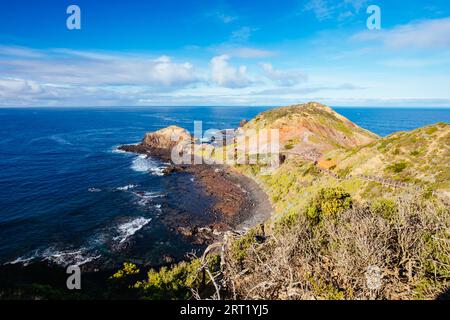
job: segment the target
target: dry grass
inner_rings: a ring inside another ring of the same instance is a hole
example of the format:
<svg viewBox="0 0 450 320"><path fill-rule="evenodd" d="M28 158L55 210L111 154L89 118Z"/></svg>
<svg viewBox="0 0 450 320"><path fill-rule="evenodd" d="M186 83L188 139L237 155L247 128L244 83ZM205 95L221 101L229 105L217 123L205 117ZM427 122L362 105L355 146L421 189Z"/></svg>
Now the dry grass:
<svg viewBox="0 0 450 320"><path fill-rule="evenodd" d="M430 201L426 201L414 196L409 195L398 198L394 212L387 216L369 205L359 205L345 211L337 216L328 218L315 225L304 215L300 214L294 226L287 226L261 243L246 240L244 259L237 261L230 250L226 252L224 276L229 293L229 298L248 299L433 299L450 287L450 225L448 209Z"/></svg>

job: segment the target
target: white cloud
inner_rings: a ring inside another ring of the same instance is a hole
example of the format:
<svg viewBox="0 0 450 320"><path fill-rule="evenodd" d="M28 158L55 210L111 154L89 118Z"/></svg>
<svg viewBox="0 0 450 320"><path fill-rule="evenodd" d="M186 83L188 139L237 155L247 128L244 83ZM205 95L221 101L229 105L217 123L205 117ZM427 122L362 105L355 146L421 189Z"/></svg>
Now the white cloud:
<svg viewBox="0 0 450 320"><path fill-rule="evenodd" d="M182 63L174 62L168 57L164 56L154 59L141 56L112 55L66 50L54 50L44 57L24 59L18 58L0 59L0 65L6 69L5 76L29 79L42 83L52 83L59 84L96 86L107 85L143 85L158 88L174 88L191 84L199 81L199 75L191 63L186 62Z"/></svg>
<svg viewBox="0 0 450 320"><path fill-rule="evenodd" d="M342 0L338 1L336 0L332 1L328 0L310 0L303 6L302 11L313 12L317 20L322 21L336 17L341 21L355 16L355 14L359 14L362 8L368 4L368 0Z"/></svg>
<svg viewBox="0 0 450 320"><path fill-rule="evenodd" d="M318 20L321 21L328 19L331 16L334 9L330 6L326 0L309 0L304 6L303 10L306 11L312 11L315 15Z"/></svg>
<svg viewBox="0 0 450 320"><path fill-rule="evenodd" d="M151 58L144 55L128 54L118 54L60 49L38 50L28 48L0 46L0 105L70 105L78 103L92 105L100 105L135 104L141 94L171 92L200 83L206 78L205 71L197 70L190 62L177 62L166 56Z"/></svg>
<svg viewBox="0 0 450 320"><path fill-rule="evenodd" d="M246 66L234 67L229 64L230 57L227 55L222 55L212 58L211 63L212 81L216 84L223 87L234 88L240 88L248 86L251 82L247 75L247 70Z"/></svg>
<svg viewBox="0 0 450 320"><path fill-rule="evenodd" d="M42 92L42 88L37 82L21 79L11 78L7 78L1 79L0 77L0 96L3 97L13 96L19 94L26 94L28 93L37 94Z"/></svg>
<svg viewBox="0 0 450 320"><path fill-rule="evenodd" d="M315 93L322 91L344 91L361 90L365 89L365 88L346 83L340 85L320 86L316 86L297 88L299 87L291 88L275 88L262 90L254 93L260 95L276 95L280 96L285 95L296 95L300 94L304 95L308 94Z"/></svg>
<svg viewBox="0 0 450 320"><path fill-rule="evenodd" d="M401 25L389 30L382 30L378 32L371 32L367 31L356 34L350 39L358 41L368 41L381 42L387 47L393 49L430 49L450 47L450 17L446 17L448 18L428 20Z"/></svg>
<svg viewBox="0 0 450 320"><path fill-rule="evenodd" d="M357 13L359 13L364 6L367 6L368 2L368 0L344 0L344 3L347 4L351 5L356 12Z"/></svg>
<svg viewBox="0 0 450 320"><path fill-rule="evenodd" d="M258 65L258 61L234 62L235 57L258 58L275 53L249 47L233 46L223 47L206 60L196 56L191 60L143 54L55 49L42 50L2 46L0 50L0 106L103 106L162 105L280 105L319 99L315 94L321 94L335 104L344 105L371 98L371 105L378 105L375 101L390 100L394 104L414 105L419 97L431 99L429 105L444 105L449 98L445 86L448 80L446 69L432 70L424 69L412 80L411 73L393 72L387 80L382 66L429 66L440 60L440 66L448 60L448 54L425 56L421 55L389 56L384 55L371 59L376 72L364 69L350 70L340 64L317 66L308 62L308 73L311 79L307 84L303 84L307 79L301 70L293 68L298 61L309 61L296 55L294 60L272 60L273 64L266 63ZM418 95L410 97L411 92Z"/></svg>
<svg viewBox="0 0 450 320"><path fill-rule="evenodd" d="M3 56L9 56L25 58L35 58L42 57L43 55L40 51L22 47L14 46L4 46L0 45L0 57Z"/></svg>
<svg viewBox="0 0 450 320"><path fill-rule="evenodd" d="M230 41L233 42L246 42L250 38L254 30L256 29L245 26L237 30L233 31L231 37Z"/></svg>
<svg viewBox="0 0 450 320"><path fill-rule="evenodd" d="M299 71L287 71L275 69L270 63L260 63L261 66L266 76L271 80L282 86L292 86L298 84L307 80L307 76L303 73Z"/></svg>
<svg viewBox="0 0 450 320"><path fill-rule="evenodd" d="M190 63L183 63L181 64L173 63L170 58L166 56L163 56L155 60L155 64L148 70L150 74L149 75L153 82L159 82L166 86L170 86L180 84L187 84L198 80L194 72L193 65Z"/></svg>
<svg viewBox="0 0 450 320"><path fill-rule="evenodd" d="M42 84L29 80L17 78L2 78L0 81L0 106L7 106L11 107L18 106L86 106L99 105L97 106L130 105L135 104L136 100L136 96L132 90L125 90L103 87L94 87L78 86L76 87L47 84Z"/></svg>

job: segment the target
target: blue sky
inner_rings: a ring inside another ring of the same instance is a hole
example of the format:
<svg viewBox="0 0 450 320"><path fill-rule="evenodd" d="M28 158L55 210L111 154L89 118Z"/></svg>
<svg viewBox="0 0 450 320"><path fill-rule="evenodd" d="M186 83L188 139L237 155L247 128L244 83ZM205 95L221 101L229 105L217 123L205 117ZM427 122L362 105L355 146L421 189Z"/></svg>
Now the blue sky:
<svg viewBox="0 0 450 320"><path fill-rule="evenodd" d="M128 106L177 105L284 105L314 100L334 106L450 106L450 4L448 0L423 1L419 0L403 1L330 0L188 1L162 0L158 1L46 0L15 0L1 3L0 18L0 106ZM81 8L81 30L68 30L66 26L66 8L73 3ZM381 8L381 30L369 30L366 26L368 6L374 4Z"/></svg>

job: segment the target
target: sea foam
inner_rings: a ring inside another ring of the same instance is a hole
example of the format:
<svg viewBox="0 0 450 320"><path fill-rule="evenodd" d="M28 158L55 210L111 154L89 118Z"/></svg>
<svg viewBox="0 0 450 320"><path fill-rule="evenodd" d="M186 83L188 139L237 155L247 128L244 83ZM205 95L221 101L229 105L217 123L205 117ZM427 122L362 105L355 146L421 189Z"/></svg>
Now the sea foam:
<svg viewBox="0 0 450 320"><path fill-rule="evenodd" d="M137 172L149 172L154 175L159 176L163 176L164 172L165 166L160 164L159 162L144 155L140 155L134 159L131 166L131 169Z"/></svg>
<svg viewBox="0 0 450 320"><path fill-rule="evenodd" d="M121 187L117 187L116 190L121 191L127 191L136 187L138 187L136 186L138 185L131 184Z"/></svg>
<svg viewBox="0 0 450 320"><path fill-rule="evenodd" d="M125 242L128 238L132 236L146 225L152 220L151 218L147 219L143 217L139 217L127 222L122 224L117 227L118 235L119 236L114 237L113 240L118 241L119 245Z"/></svg>
<svg viewBox="0 0 450 320"><path fill-rule="evenodd" d="M83 247L78 249L70 250L61 250L51 247L50 248L34 250L34 251L24 256L16 258L16 259L5 264L21 264L25 266L29 264L34 261L47 261L55 264L64 266L71 265L75 265L80 266L87 263L91 262L101 257L101 255L90 253L88 249Z"/></svg>

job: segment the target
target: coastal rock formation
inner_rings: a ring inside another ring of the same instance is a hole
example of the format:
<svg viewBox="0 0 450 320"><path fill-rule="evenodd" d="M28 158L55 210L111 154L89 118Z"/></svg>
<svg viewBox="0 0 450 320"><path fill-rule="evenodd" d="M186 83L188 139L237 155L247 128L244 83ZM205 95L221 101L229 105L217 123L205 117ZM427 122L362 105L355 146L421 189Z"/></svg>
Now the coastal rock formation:
<svg viewBox="0 0 450 320"><path fill-rule="evenodd" d="M180 127L176 126L170 126L157 131L146 134L142 142L142 145L149 148L164 149L170 149L180 143L187 142L192 142L192 137L188 131Z"/></svg>
<svg viewBox="0 0 450 320"><path fill-rule="evenodd" d="M166 160L170 160L171 151L175 147L179 148L179 151L182 152L183 146L187 144L191 144L193 142L193 138L186 129L176 126L170 126L154 132L146 133L141 143L134 145L124 145L119 147L118 149L124 151L150 155L158 157Z"/></svg>
<svg viewBox="0 0 450 320"><path fill-rule="evenodd" d="M263 112L243 126L243 130L254 130L259 133L262 130L277 130L280 146L280 150L287 154L299 155L312 160L318 160L324 152L338 148L351 148L367 144L379 138L377 135L358 126L329 107L318 103L313 102L305 104L277 108ZM270 137L265 140L258 139L258 144L271 144ZM260 150L265 148L260 145Z"/></svg>

